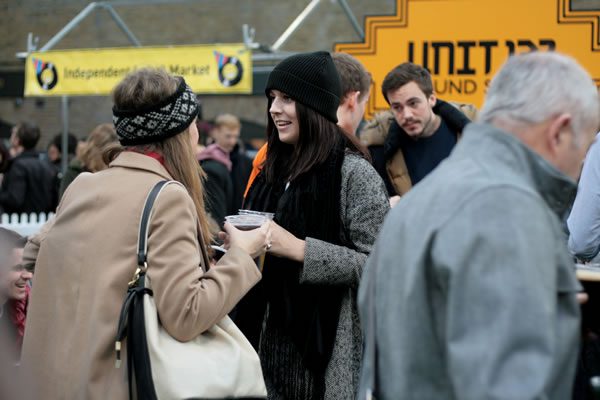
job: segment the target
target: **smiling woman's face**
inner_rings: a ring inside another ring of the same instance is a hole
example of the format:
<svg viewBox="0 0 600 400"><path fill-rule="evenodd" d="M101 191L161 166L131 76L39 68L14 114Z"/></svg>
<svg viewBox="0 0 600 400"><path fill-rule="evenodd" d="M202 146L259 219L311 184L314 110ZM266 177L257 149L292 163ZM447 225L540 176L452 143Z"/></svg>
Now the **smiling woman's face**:
<svg viewBox="0 0 600 400"><path fill-rule="evenodd" d="M12 254L7 259L6 265L1 266L2 272L0 272L0 297L5 300L21 300L25 298L27 294L26 290L26 286L32 278L32 273L22 267L22 261L23 251L22 247L17 249L13 249Z"/></svg>
<svg viewBox="0 0 600 400"><path fill-rule="evenodd" d="M278 131L280 140L284 143L293 145L297 144L299 137L299 125L297 117L295 101L283 92L272 89L270 93L271 106L270 107L269 112Z"/></svg>

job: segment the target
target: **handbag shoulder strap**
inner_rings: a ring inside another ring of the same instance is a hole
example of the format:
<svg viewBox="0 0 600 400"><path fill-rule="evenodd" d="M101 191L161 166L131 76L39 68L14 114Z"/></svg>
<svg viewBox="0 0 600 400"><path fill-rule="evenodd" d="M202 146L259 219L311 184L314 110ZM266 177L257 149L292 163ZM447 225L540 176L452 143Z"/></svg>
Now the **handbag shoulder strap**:
<svg viewBox="0 0 600 400"><path fill-rule="evenodd" d="M147 195L141 215L138 234L137 259L138 268L133 279L130 283L125 300L122 306L119 318L115 345L116 357L115 367L119 368L121 364L121 341L129 337L128 367L129 398L133 400L133 370L135 369L136 378L143 377L135 380L138 391L138 395L143 394L140 398L157 398L153 389L149 389L148 383L151 379L148 356L146 348L146 337L143 327L130 334L129 330L131 324L137 324L132 320L144 321L143 308L138 305L144 294L152 295L152 291L145 286L145 276L147 269L147 258L149 226L154 203L164 188L171 184L176 184L185 188L180 182L164 180L157 183ZM202 255L206 260L206 251L201 240L201 249ZM134 340L131 336L136 336ZM198 230L201 239L201 235Z"/></svg>
<svg viewBox="0 0 600 400"><path fill-rule="evenodd" d="M118 322L117 335L115 344L116 358L115 367L120 369L121 361L121 342L127 335L129 312L137 292L147 293L151 293L150 289L145 288L144 276L147 268L147 245L149 222L153 205L161 190L167 185L171 183L178 183L175 181L168 181L164 180L157 183L147 195L140 220L138 236L137 259L138 267L133 277L132 281L129 281L127 295L122 306Z"/></svg>
<svg viewBox="0 0 600 400"><path fill-rule="evenodd" d="M157 183L148 194L146 198L140 221L138 236L137 259L138 266L141 267L147 268L147 248L149 229L149 223L155 201L164 188L170 184L177 184L183 186L182 184L176 181L169 181L165 180Z"/></svg>
<svg viewBox="0 0 600 400"><path fill-rule="evenodd" d="M138 237L137 260L138 265L144 273L147 268L147 249L149 229L149 223L155 201L165 187L171 184L175 184L185 188L180 182L172 180L169 181L165 180L157 183L148 194L145 203L140 221ZM201 253L206 270L210 268L210 264L202 234L201 229L198 229L198 236Z"/></svg>

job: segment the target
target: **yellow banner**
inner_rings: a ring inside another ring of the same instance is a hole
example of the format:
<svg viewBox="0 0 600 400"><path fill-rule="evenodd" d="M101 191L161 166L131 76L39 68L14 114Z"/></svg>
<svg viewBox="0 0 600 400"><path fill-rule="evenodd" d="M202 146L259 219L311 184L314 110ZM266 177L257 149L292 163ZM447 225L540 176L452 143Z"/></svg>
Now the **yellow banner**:
<svg viewBox="0 0 600 400"><path fill-rule="evenodd" d="M335 50L349 53L359 59L372 74L374 81L365 117L371 118L375 112L390 108L381 93L381 84L386 74L398 64L408 61L424 66L431 72L435 91L441 99L466 102L480 107L491 79L511 54L538 50L543 51L554 50L571 55L589 71L598 86L600 86L600 10L588 11L575 11L571 9L570 0L435 0L396 0L396 15L366 17L365 23L365 43L337 43Z"/></svg>
<svg viewBox="0 0 600 400"><path fill-rule="evenodd" d="M211 45L99 49L39 52L30 54L26 61L25 72L25 96L86 95L105 95L110 93L114 87L127 73L143 67L161 67L170 73L183 76L188 84L196 93L217 94L227 93L248 94L252 92L252 68L251 51L240 44L232 45Z"/></svg>

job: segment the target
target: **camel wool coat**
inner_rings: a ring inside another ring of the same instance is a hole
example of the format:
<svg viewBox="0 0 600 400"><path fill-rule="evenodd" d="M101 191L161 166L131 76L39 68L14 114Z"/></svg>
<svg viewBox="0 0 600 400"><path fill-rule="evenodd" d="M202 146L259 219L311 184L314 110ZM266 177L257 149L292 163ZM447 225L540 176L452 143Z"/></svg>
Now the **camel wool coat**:
<svg viewBox="0 0 600 400"><path fill-rule="evenodd" d="M23 262L37 261L22 358L22 369L40 397L51 399L128 399L127 367L126 362L116 370L114 345L120 310L130 281L136 269L136 249L140 217L147 194L158 181L172 178L163 166L153 158L133 152L123 152L112 162L107 170L93 174L84 173L73 182L64 194L55 219L28 243ZM251 257L239 248L232 247L213 268L204 273L197 230L197 216L192 199L180 185L168 185L156 201L150 223L148 246L148 277L151 282L160 319L165 329L177 340L186 341L197 336L223 318L249 289L260 280L261 275ZM127 360L126 345L121 359Z"/></svg>

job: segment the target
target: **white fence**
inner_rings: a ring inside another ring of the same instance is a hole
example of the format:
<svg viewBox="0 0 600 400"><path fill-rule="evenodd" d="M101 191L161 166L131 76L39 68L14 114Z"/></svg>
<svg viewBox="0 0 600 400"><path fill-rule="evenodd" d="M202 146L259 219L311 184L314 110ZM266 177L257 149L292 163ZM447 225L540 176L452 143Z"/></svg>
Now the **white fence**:
<svg viewBox="0 0 600 400"><path fill-rule="evenodd" d="M47 215L43 213L38 214L34 213L28 214L22 213L24 214L1 214L0 219L0 226L14 231L23 236L30 236L37 233L45 222L54 217L54 213L50 213Z"/></svg>

